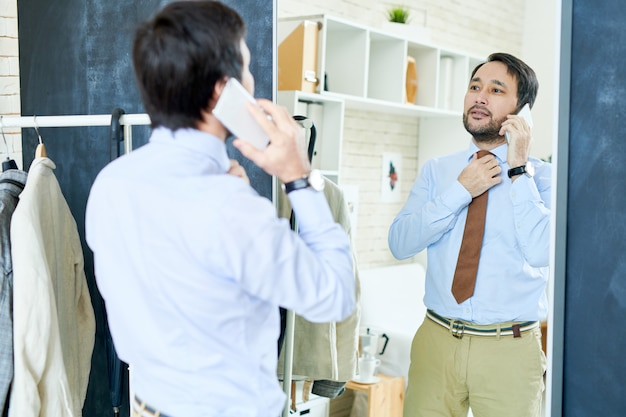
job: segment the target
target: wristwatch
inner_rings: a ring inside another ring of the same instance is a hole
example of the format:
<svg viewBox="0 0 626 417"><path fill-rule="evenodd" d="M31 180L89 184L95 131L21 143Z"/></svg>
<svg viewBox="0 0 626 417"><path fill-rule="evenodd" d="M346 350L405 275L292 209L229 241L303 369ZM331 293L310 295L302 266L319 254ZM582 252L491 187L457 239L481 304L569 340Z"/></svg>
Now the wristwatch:
<svg viewBox="0 0 626 417"><path fill-rule="evenodd" d="M519 166L508 170L508 177L511 178L514 176L524 174L531 179L534 175L534 168L531 162L529 160L525 165Z"/></svg>
<svg viewBox="0 0 626 417"><path fill-rule="evenodd" d="M309 175L303 177L287 183L283 184L283 189L285 193L289 193L301 189L310 188L316 191L323 191L325 183L324 179L320 171L316 169L310 171Z"/></svg>

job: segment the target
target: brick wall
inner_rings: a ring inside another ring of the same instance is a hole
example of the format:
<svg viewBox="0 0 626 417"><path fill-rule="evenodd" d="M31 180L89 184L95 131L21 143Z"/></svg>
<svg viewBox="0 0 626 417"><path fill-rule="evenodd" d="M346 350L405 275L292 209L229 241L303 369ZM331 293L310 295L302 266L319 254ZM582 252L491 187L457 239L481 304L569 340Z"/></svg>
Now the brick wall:
<svg viewBox="0 0 626 417"><path fill-rule="evenodd" d="M19 54L18 43L17 4L16 0L0 0L0 116L15 116L20 114ZM2 139L6 139L10 157L15 160L20 168L22 163L20 129L3 129L4 138L0 138L0 158L3 162L7 157L7 149Z"/></svg>
<svg viewBox="0 0 626 417"><path fill-rule="evenodd" d="M419 126L419 119L394 115L346 109L344 125L344 137L340 184L356 185L359 191L358 200L358 216L355 242L360 269L396 263L388 248L387 241L387 233L390 224L406 199L417 173L417 158L418 154L417 137ZM383 182L382 171L383 153L398 153L402 155L402 164L396 189L400 191L399 202L387 203L381 197Z"/></svg>

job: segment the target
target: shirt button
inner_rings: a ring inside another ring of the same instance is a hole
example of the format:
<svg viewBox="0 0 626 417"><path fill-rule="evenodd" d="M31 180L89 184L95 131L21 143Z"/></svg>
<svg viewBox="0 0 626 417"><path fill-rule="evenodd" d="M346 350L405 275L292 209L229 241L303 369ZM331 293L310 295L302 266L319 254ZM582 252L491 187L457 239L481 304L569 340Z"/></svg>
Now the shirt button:
<svg viewBox="0 0 626 417"><path fill-rule="evenodd" d="M465 308L465 312L466 314L470 314L471 313L471 309L469 308Z"/></svg>

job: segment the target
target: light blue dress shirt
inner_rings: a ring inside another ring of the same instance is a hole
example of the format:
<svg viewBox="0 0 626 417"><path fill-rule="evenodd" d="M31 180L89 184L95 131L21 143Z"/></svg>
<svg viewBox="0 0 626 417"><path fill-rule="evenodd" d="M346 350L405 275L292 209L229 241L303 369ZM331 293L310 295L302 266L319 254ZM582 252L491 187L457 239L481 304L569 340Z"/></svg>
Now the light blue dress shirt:
<svg viewBox="0 0 626 417"><path fill-rule="evenodd" d="M91 190L86 210L86 239L94 254L97 285L106 303L111 333L119 356L131 366L131 390L153 407L170 416L200 417L215 416L278 416L286 402L276 374L279 327L279 305L292 310L312 321L338 321L349 315L354 308L355 288L348 237L339 225L335 224L323 194L306 189L290 193L289 197L299 222L300 238L291 230L286 220L278 219L273 204L239 178L227 174L229 163L224 143L215 137L190 129L171 131L160 127L154 131L148 144L108 165L99 174Z"/></svg>
<svg viewBox="0 0 626 417"><path fill-rule="evenodd" d="M472 142L468 149L444 157L432 159L426 163L414 184L406 203L394 220L389 230L388 241L391 252L399 259L406 259L427 248L427 267L424 302L426 307L445 317L460 319L480 324L492 324L507 321L525 321L545 319L547 312L546 289L550 251L550 227L551 165L535 158L529 158L537 170L533 178L522 175L513 182L507 176L509 167L506 161L508 145L504 144L493 150L502 169L502 182L489 190L485 230L474 295L458 305L451 292L452 283L471 196L457 179L478 149Z"/></svg>

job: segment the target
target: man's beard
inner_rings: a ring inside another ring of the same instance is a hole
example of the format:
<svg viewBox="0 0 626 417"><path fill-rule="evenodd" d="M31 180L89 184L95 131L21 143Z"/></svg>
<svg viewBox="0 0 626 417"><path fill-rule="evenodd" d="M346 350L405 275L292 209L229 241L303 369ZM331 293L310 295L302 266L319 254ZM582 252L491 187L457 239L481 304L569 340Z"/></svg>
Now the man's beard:
<svg viewBox="0 0 626 417"><path fill-rule="evenodd" d="M506 119L506 115L503 119L495 120L492 118L491 113L489 113L490 121L488 124L478 127L470 128L468 121L470 110L463 114L463 123L466 130L472 135L476 142L487 143L492 143L501 141L503 137L499 133L502 124Z"/></svg>

